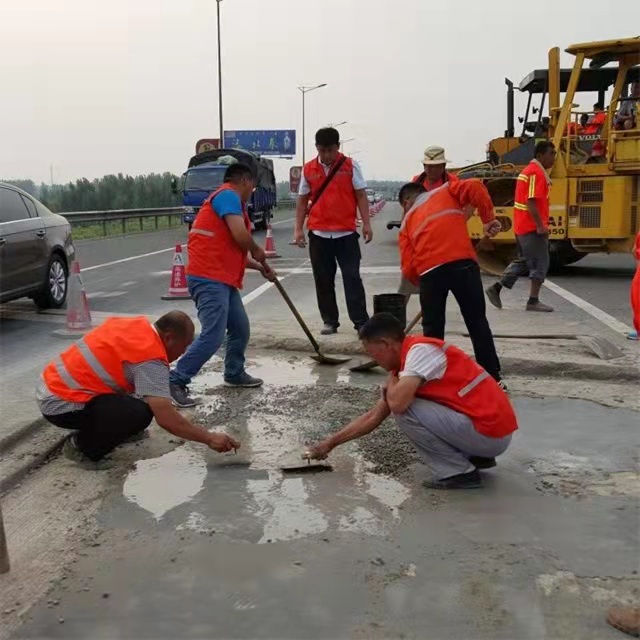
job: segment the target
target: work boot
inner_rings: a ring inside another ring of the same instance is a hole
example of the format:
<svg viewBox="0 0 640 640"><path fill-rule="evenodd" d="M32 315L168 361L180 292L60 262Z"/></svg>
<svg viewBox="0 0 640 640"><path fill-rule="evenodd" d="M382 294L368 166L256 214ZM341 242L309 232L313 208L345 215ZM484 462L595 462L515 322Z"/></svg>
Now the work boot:
<svg viewBox="0 0 640 640"><path fill-rule="evenodd" d="M495 458L490 458L478 456L471 456L468 461L475 466L478 470L484 470L496 467L497 463Z"/></svg>
<svg viewBox="0 0 640 640"><path fill-rule="evenodd" d="M490 287L485 290L486 296L493 306L499 309L502 309L502 304L500 296L500 292L496 283Z"/></svg>
<svg viewBox="0 0 640 640"><path fill-rule="evenodd" d="M607 617L607 622L615 628L633 637L640 637L640 607L614 607L609 610Z"/></svg>
<svg viewBox="0 0 640 640"><path fill-rule="evenodd" d="M114 465L113 461L107 458L104 458L98 461L93 461L82 452L77 443L76 435L73 435L67 439L63 446L62 453L68 459L76 463L84 469L92 471L106 470L112 468Z"/></svg>
<svg viewBox="0 0 640 640"><path fill-rule="evenodd" d="M526 306L526 311L541 312L553 312L554 308L548 305L544 304L539 301L534 302L528 302Z"/></svg>
<svg viewBox="0 0 640 640"><path fill-rule="evenodd" d="M254 388L259 387L263 385L263 380L249 375L245 370L241 374L233 378L229 378L225 377L224 381L226 386L234 387L249 388Z"/></svg>
<svg viewBox="0 0 640 640"><path fill-rule="evenodd" d="M482 488L482 482L478 469L473 469L475 470L465 473L456 475L440 480L424 481L424 486L428 488L441 490L450 489L475 489Z"/></svg>
<svg viewBox="0 0 640 640"><path fill-rule="evenodd" d="M509 393L509 391L508 387L504 381L502 380L498 380L500 381L497 381L498 386L506 393Z"/></svg>
<svg viewBox="0 0 640 640"><path fill-rule="evenodd" d="M188 408L196 406L198 404L198 400L189 395L189 391L187 386L176 384L178 383L170 383L170 392L173 403L176 407L183 408Z"/></svg>
<svg viewBox="0 0 640 640"><path fill-rule="evenodd" d="M321 335L332 335L337 333L337 327L334 326L329 324L324 324L324 325L320 332Z"/></svg>

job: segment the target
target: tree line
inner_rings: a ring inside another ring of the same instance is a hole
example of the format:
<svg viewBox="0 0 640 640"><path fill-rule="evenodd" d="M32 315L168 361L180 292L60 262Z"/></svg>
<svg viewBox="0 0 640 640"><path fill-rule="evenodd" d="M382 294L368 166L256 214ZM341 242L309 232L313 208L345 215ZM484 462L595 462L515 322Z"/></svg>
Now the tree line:
<svg viewBox="0 0 640 640"><path fill-rule="evenodd" d="M108 175L98 179L90 180L84 178L64 184L49 185L44 183L37 185L31 180L8 180L4 181L18 187L37 198L54 213L65 212L167 207L180 206L182 196L171 193L171 181L173 177L179 178L168 172L161 174L154 173L135 177L122 174Z"/></svg>
<svg viewBox="0 0 640 640"><path fill-rule="evenodd" d="M180 177L168 172L161 174L151 174L136 176L125 175L121 173L92 180L84 178L64 184L49 185L44 183L38 185L31 179L11 180L0 180L18 187L42 201L52 211L58 213L65 212L167 207L180 206L182 198L180 194L172 194L171 189L171 179ZM369 181L369 187L379 192L387 199L394 199L403 183L399 181ZM290 197L288 181L277 182L277 199L286 199Z"/></svg>

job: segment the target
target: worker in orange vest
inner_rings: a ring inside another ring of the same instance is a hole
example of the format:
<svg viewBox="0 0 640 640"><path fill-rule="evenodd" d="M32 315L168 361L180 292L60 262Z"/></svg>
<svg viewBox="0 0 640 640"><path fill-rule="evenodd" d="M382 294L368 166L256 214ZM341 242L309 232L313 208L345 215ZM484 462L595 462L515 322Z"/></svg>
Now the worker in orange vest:
<svg viewBox="0 0 640 640"><path fill-rule="evenodd" d="M171 373L171 394L177 407L192 407L198 401L189 395L188 386L204 365L218 350L226 338L226 348L224 366L224 381L227 386L242 387L260 387L264 381L248 374L245 369L245 351L250 337L250 324L240 295L246 268L257 270L268 280L275 279L275 273L266 262L264 250L255 242L251 234L251 224L246 205L255 188L256 179L250 167L241 163L229 165L225 173L223 185L207 198L198 212L188 237L188 264L186 270L189 291L195 303L202 328L199 335Z"/></svg>
<svg viewBox="0 0 640 640"><path fill-rule="evenodd" d="M361 253L356 219L358 210L362 221L362 233L366 244L373 238L365 181L358 163L340 152L339 132L334 128L329 127L318 130L315 137L318 156L304 166L299 189L293 242L303 249L306 245L303 228L306 219L309 232L309 253L315 283L318 305L323 324L321 335L335 334L339 326L339 314L335 291L335 276L338 265L341 271L348 314L357 331L368 319L365 291L360 274Z"/></svg>
<svg viewBox="0 0 640 640"><path fill-rule="evenodd" d="M39 409L47 421L60 428L72 430L74 434L65 442L64 453L87 468L106 468L111 463L101 460L121 443L141 437L154 418L159 426L179 438L201 443L218 452L228 452L241 446L236 440L224 433L214 433L193 424L177 412L172 403L169 379L169 364L181 356L194 339L194 325L188 315L180 311L170 311L152 324L145 317L111 318L88 333L45 367L36 394Z"/></svg>
<svg viewBox="0 0 640 640"><path fill-rule="evenodd" d="M631 301L631 306L633 314L633 322L634 330L628 334L628 338L632 340L638 340L640 332L640 232L636 235L633 252L636 262L636 269L634 277L632 281L630 297Z"/></svg>
<svg viewBox="0 0 640 640"><path fill-rule="evenodd" d="M425 149L423 160L423 172L413 177L412 181L420 184L424 187L426 191L430 191L443 185L445 182L458 180L456 175L446 171L446 166L450 161L446 159L445 149L439 146L430 146Z"/></svg>
<svg viewBox="0 0 640 640"><path fill-rule="evenodd" d="M606 120L607 113L604 109L604 105L600 102L593 105L594 113L589 118L581 133L584 135L595 135L599 134Z"/></svg>
<svg viewBox="0 0 640 640"><path fill-rule="evenodd" d="M542 140L536 144L534 158L519 175L516 182L513 226L517 244L518 256L508 265L499 281L487 288L486 293L489 300L496 308L502 309L501 293L503 288L511 289L520 276L528 276L530 280L530 295L525 307L527 311L540 312L553 312L554 308L539 301L539 295L549 268L549 201L551 180L547 172L552 168L556 157L556 150L552 141Z"/></svg>
<svg viewBox="0 0 640 640"><path fill-rule="evenodd" d="M430 192L425 192L424 187L416 183L408 183L400 189L399 200L405 213L398 239L400 251L402 275L409 281L420 286L420 302L423 318L423 332L426 337L444 339L447 297L451 291L458 303L470 336L478 363L500 382L500 365L491 331L486 315L486 306L477 258L468 233L466 222L476 207L484 224L484 233L491 238L502 228L494 215L492 199L484 186L479 180L457 180L447 182Z"/></svg>
<svg viewBox="0 0 640 640"><path fill-rule="evenodd" d="M420 174L413 177L412 182L420 184L424 187L427 192L443 185L444 183L458 180L457 175L446 172L446 164L450 162L446 158L446 154L444 148L437 146L430 146L425 149L423 160L423 165L424 171ZM406 295L406 302L408 303L410 296L419 294L419 287L411 282L402 275L398 293Z"/></svg>
<svg viewBox="0 0 640 640"><path fill-rule="evenodd" d="M391 413L399 429L407 436L431 471L432 477L425 486L435 489L469 489L482 487L482 481L478 470L496 467L495 458L508 448L514 431L518 428L516 416L508 397L493 378L463 351L436 338L405 336L404 329L393 315L382 313L373 316L359 331L365 351L390 373L382 396L371 410L357 418L341 430L312 447L304 456L313 459L323 459L337 446L368 434L380 426Z"/></svg>

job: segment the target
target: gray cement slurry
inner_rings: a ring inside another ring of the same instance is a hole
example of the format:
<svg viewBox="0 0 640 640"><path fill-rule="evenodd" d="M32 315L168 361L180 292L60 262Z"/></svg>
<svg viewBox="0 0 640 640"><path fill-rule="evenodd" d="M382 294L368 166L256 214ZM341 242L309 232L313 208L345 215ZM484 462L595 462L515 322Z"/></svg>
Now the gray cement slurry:
<svg viewBox="0 0 640 640"><path fill-rule="evenodd" d="M601 640L620 636L603 622L608 605L639 602L638 413L573 400L514 398L521 428L497 469L485 473L485 489L473 492L431 492L419 483L424 472L392 425L385 425L386 434L367 447L355 442L332 453L333 473L286 478L276 469L282 462L297 459L305 444L340 425L376 400L370 377L339 379L341 372L299 364L299 378L275 374L282 369L276 361L268 388L251 392L216 388L208 390L198 419L212 427L224 425L244 442L236 460L186 444L160 457L138 462L105 501L99 517L99 546L87 548L50 595L59 605L38 604L16 638L377 638L538 640L544 638ZM220 383L214 371L205 384ZM374 472L384 464L391 474Z"/></svg>

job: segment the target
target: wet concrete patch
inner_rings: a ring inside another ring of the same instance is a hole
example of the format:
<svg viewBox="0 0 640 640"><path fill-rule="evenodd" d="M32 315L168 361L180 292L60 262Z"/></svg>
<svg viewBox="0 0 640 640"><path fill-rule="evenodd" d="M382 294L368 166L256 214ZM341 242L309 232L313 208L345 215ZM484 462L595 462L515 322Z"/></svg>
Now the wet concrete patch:
<svg viewBox="0 0 640 640"><path fill-rule="evenodd" d="M231 432L244 443L237 456L221 456L191 443L136 466L104 505L98 519L104 530L100 547L90 549L49 597L61 601L55 612L42 603L19 637L84 638L389 638L538 640L543 637L615 640L618 632L607 628L604 617L608 605L631 602L637 594L638 502L631 490L637 468L636 454L638 414L564 399L514 398L521 429L496 469L486 474L484 491L440 493L424 490L413 450L391 422L367 438L332 452L333 473L288 478L277 469L281 463L296 461L306 445L341 426L376 402L378 376L350 377L347 384L335 368L310 382L314 364L296 360L300 383L286 377L287 361L278 358L272 366L279 370L262 390L224 389L219 371L209 375L213 388L197 387L206 400L196 415L202 425ZM551 477L578 483L562 490L542 484Z"/></svg>

